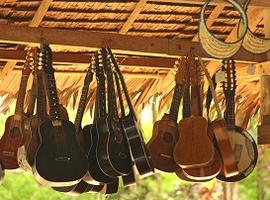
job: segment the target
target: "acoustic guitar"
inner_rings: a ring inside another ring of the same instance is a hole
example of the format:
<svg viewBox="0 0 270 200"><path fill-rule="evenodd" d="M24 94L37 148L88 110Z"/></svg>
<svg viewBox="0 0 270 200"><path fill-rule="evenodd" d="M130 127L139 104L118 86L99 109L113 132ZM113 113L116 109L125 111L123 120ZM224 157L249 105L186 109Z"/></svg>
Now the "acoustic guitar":
<svg viewBox="0 0 270 200"><path fill-rule="evenodd" d="M32 167L34 163L34 158L36 151L32 147L32 141L35 139L36 135L37 119L35 115L33 114L34 112L35 104L37 96L37 83L36 74L37 58L38 50L37 48L33 48L29 51L31 51L32 57L31 55L33 74L33 80L31 90L31 94L29 104L27 108L27 111L25 115L26 116L24 120L23 119L24 134L28 136L24 141L24 145L18 148L17 157L18 155L18 160L20 167L21 168L26 171L32 171Z"/></svg>
<svg viewBox="0 0 270 200"><path fill-rule="evenodd" d="M21 80L16 103L15 114L8 117L5 123L5 130L3 135L0 140L0 159L3 165L2 168L7 169L15 169L19 168L19 161L17 155L19 147L25 148L23 146L25 141L31 137L31 136L24 134L24 127L23 122L26 117L23 110L27 84L29 76L32 70L31 70L33 59L31 51L27 51L26 60L23 67Z"/></svg>
<svg viewBox="0 0 270 200"><path fill-rule="evenodd" d="M40 183L51 186L67 186L75 184L79 182L87 172L88 166L87 158L81 147L77 142L75 128L73 123L66 120L62 120L59 107L59 102L52 63L52 53L50 48L48 45L44 45L41 50L43 54L41 61L42 61L46 75L46 79L48 90L50 112L50 120L46 120L40 125L39 130L40 128L41 143L37 151L35 160L34 173L35 177Z"/></svg>
<svg viewBox="0 0 270 200"><path fill-rule="evenodd" d="M256 165L258 157L258 153L257 146L254 140L250 134L245 130L235 124L235 102L236 78L235 65L234 60L224 60L223 63L222 68L226 73L226 81L222 83L223 89L226 99L226 109L224 115L229 136L231 145L234 151L235 156L237 164L239 171L239 173L229 177L225 177L225 172L221 171L221 173L216 177L220 180L228 182L234 182L239 181L245 178L252 172Z"/></svg>
<svg viewBox="0 0 270 200"><path fill-rule="evenodd" d="M164 114L160 121L154 122L153 133L152 138L148 141L147 145L150 151L153 162L154 167L160 170L167 172L175 172L179 168L178 164L174 162L173 153L174 147L179 138L179 135L177 125L177 121L179 108L181 99L183 95L185 79L186 58L182 58L178 67L178 70L176 74L175 79L176 84L174 90L172 101L170 108L169 114Z"/></svg>
<svg viewBox="0 0 270 200"><path fill-rule="evenodd" d="M104 183L104 184L113 182L116 180L115 177L113 177L105 173L100 167L97 156L98 141L100 137L97 129L96 122L97 118L103 117L106 116L106 104L105 83L105 76L103 68L102 59L102 55L100 51L96 51L98 52L95 52L95 62L96 60L95 67L96 71L97 89L95 103L95 115L93 124L91 127L90 135L89 139L92 138L92 145L89 152L88 151L89 173L90 175L94 180L87 178L84 177L84 179L87 183L91 184Z"/></svg>
<svg viewBox="0 0 270 200"><path fill-rule="evenodd" d="M189 64L191 83L191 117L182 119L178 124L178 128L180 135L179 139L175 146L173 155L174 155L175 162L183 168L188 168L201 167L209 165L214 159L215 153L215 149L211 140L208 135L208 122L202 115L201 84L201 74L195 60L194 54L189 56Z"/></svg>
<svg viewBox="0 0 270 200"><path fill-rule="evenodd" d="M154 171L154 169L149 150L147 148L137 124L137 121L133 106L131 102L125 82L124 78L118 65L110 48L107 48L108 51L111 57L111 60L116 71L119 77L119 78L129 110L128 114L125 113L122 117L121 115L120 121L126 137L130 151L137 169L140 175L144 175L144 176L152 174Z"/></svg>
<svg viewBox="0 0 270 200"><path fill-rule="evenodd" d="M115 177L122 175L126 175L130 173L132 165L131 157L130 157L128 145L121 126L119 120L116 102L115 88L114 83L113 75L109 58L106 49L102 48L101 52L102 52L103 69L105 70L107 81L107 93L108 113L104 116L97 118L96 122L97 130L99 134L99 137L97 149L97 159L100 167L104 172L110 176Z"/></svg>

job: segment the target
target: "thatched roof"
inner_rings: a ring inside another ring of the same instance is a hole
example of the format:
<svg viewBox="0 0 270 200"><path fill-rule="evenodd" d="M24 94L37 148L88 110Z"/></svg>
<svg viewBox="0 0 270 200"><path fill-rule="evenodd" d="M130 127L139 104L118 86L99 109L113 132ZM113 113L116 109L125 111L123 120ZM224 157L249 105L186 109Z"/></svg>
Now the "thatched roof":
<svg viewBox="0 0 270 200"><path fill-rule="evenodd" d="M33 25L32 21L41 5L41 0L7 0L0 2L0 25L31 26L45 28L56 28L78 30L87 30L96 32L115 33L130 35L176 39L180 38L189 41L197 41L196 37L198 30L199 14L204 1L197 0L189 4L187 0L179 3L172 0L155 0L147 1L129 0L125 1L115 0L97 0L93 1L83 0L76 1L64 0L55 0L49 2L48 9L44 14L39 24ZM162 95L161 107L170 100L174 84L174 73L173 64L177 57L175 56L167 62L167 66L161 67L157 67L158 63L153 64L149 63L136 66L136 62L125 64L125 59L131 57L124 54L116 55L122 58L123 65L122 69L126 78L127 86L136 108L147 103L152 96L157 95ZM55 63L57 85L59 89L60 100L65 105L71 102L74 106L78 104L80 91L83 84L84 72L89 64L67 63ZM237 92L239 103L238 110L244 114L241 118L250 117L257 113L259 106L259 76L256 72L254 76L246 73L246 64L237 63L237 77L238 87ZM206 12L206 16L211 22L210 30L219 38L225 40L237 24L239 20L239 14L231 5L226 5L218 14L216 18L211 19L211 14L216 7L216 4L211 4ZM0 110L4 111L8 109L10 104L16 96L19 87L20 77L20 71L23 61L17 58L18 62L16 67L4 77L4 81L0 84L2 100L0 103ZM264 27L262 15L257 15L258 22L253 28L253 32L258 36L264 37ZM19 51L23 51L24 47L13 42L14 43L0 43L0 50ZM52 48L59 53L75 52L89 57L93 51L85 50L63 49ZM89 101L87 108L92 108L94 104L95 82L91 85ZM135 18L127 30L123 31L123 27L134 13L135 9L139 10ZM216 71L220 61L211 61L212 65L208 67L212 74ZM4 67L9 59L0 53L0 66ZM141 7L136 6L141 3ZM252 112L244 112L248 110Z"/></svg>

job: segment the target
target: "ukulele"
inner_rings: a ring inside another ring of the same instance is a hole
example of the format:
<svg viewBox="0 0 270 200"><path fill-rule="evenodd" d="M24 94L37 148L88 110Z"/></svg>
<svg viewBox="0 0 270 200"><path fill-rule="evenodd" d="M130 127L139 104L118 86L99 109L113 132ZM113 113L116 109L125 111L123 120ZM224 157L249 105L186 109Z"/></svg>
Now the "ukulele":
<svg viewBox="0 0 270 200"><path fill-rule="evenodd" d="M35 160L34 173L35 177L40 183L52 186L65 186L72 185L79 182L86 173L88 168L87 158L81 147L77 142L74 124L69 121L61 119L59 104L54 74L54 70L52 64L52 53L50 48L48 45L44 45L41 50L43 54L41 61L43 65L43 69L46 74L46 80L48 89L48 93L50 112L50 119L43 122L38 129L40 129L41 143L37 151Z"/></svg>
<svg viewBox="0 0 270 200"><path fill-rule="evenodd" d="M175 163L173 156L173 150L175 145L179 138L179 135L177 125L177 121L179 108L181 99L183 95L185 79L185 73L186 61L184 57L181 60L180 66L178 66L178 70L175 77L176 84L174 90L172 101L170 108L169 114L164 114L162 118L158 121L154 123L153 134L147 145L150 151L153 162L154 167L160 170L167 172L175 172L179 167L177 163Z"/></svg>
<svg viewBox="0 0 270 200"><path fill-rule="evenodd" d="M119 77L115 69L116 68L113 68L113 72L117 89L117 94L120 106L121 113L121 117L125 116L125 112L124 103L122 97L121 85L120 84ZM122 178L123 184L125 187L128 186L136 184L136 180L134 172L134 162L132 162L132 167L130 173L126 175L123 175ZM125 138L126 140L126 137Z"/></svg>
<svg viewBox="0 0 270 200"><path fill-rule="evenodd" d="M224 115L226 123L226 127L228 132L231 145L234 152L239 172L239 173L234 175L227 178L225 172L221 171L221 173L216 177L220 180L228 182L234 182L242 180L246 177L252 172L256 165L258 157L258 152L256 144L254 140L250 134L245 130L240 127L235 125L235 101L236 79L235 64L233 60L223 60L222 70L226 72L226 80L222 85L226 100L226 109Z"/></svg>
<svg viewBox="0 0 270 200"><path fill-rule="evenodd" d="M33 59L31 49L27 53L26 60L23 67L22 71L22 75L17 99L16 103L15 114L8 117L5 123L5 130L3 135L0 140L0 159L3 165L2 168L7 169L16 169L20 167L19 164L17 152L19 147L24 148L25 141L32 136L26 135L29 132L26 132L24 127L23 122L26 117L23 110L24 103L27 84L29 76L32 70L31 69Z"/></svg>
<svg viewBox="0 0 270 200"><path fill-rule="evenodd" d="M110 48L107 48L108 51L111 57L111 60L116 71L119 76L120 81L124 94L128 106L129 112L128 114L124 113L126 114L120 118L120 121L126 137L130 151L137 169L140 175L145 175L145 176L153 173L154 169L151 158L150 153L145 144L141 133L137 125L136 115L135 114L133 106L131 102L125 82L124 78L118 65Z"/></svg>
<svg viewBox="0 0 270 200"><path fill-rule="evenodd" d="M92 140L92 145L88 153L89 171L90 176L94 179L94 180L87 178L84 177L84 179L87 183L92 184L97 184L97 182L106 184L107 183L111 183L116 180L115 179L115 178L105 173L101 168L99 164L97 156L98 152L98 141L100 137L97 128L96 124L97 118L104 117L106 116L106 105L105 84L105 77L103 69L102 60L102 56L100 51L96 51L98 52L95 52L95 62L96 60L95 66L96 72L97 88L95 104L95 115L93 124L91 127L90 133Z"/></svg>
<svg viewBox="0 0 270 200"><path fill-rule="evenodd" d="M213 145L207 133L208 125L208 121L202 117L201 85L200 73L196 63L194 55L189 56L189 64L191 83L191 112L192 116L181 120L178 125L178 129L180 136L175 146L173 155L176 163L181 167L185 169L186 168L201 167L209 165L214 159L215 154L215 150Z"/></svg>
<svg viewBox="0 0 270 200"><path fill-rule="evenodd" d="M86 125L83 130L81 127L81 123L86 104L86 102L88 94L89 86L93 79L93 67L94 63L92 63L89 67L86 74L84 81L84 86L83 86L81 95L78 108L76 115L74 124L76 132L77 138L78 136L78 141L83 141L82 145L85 152L88 152L91 147L92 143L92 141L90 133L90 129L91 125ZM104 187L104 185L97 185L89 184L83 180L80 181L80 182L76 184L71 186L59 187L53 187L53 189L59 192L63 192L68 193L74 195L79 195L85 192L100 192ZM79 138L84 137L84 139L88 139L86 140L82 140ZM86 174L84 177L88 174L86 172ZM87 135L87 138L84 136ZM81 132L84 131L83 133Z"/></svg>
<svg viewBox="0 0 270 200"><path fill-rule="evenodd" d="M130 157L129 150L123 131L120 124L118 114L116 102L115 88L114 83L113 75L107 51L105 48L101 48L103 68L107 76L107 93L108 113L104 116L97 118L96 122L97 130L99 134L98 144L97 149L97 159L100 167L104 172L110 176L115 177L121 175L125 175L129 174L132 166L132 162Z"/></svg>

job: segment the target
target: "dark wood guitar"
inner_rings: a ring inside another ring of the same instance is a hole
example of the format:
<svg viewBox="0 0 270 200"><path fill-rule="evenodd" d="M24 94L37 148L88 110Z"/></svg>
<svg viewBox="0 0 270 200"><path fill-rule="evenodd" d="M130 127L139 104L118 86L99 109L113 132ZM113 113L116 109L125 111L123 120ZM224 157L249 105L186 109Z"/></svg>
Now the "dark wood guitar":
<svg viewBox="0 0 270 200"><path fill-rule="evenodd" d="M127 140L130 151L137 169L140 175L145 175L145 176L153 173L154 169L149 150L148 150L144 141L141 133L137 125L136 115L135 114L128 92L125 82L124 78L118 65L110 48L107 49L111 57L112 62L115 69L119 77L120 81L128 107L129 111L129 113L121 117L120 120L122 126Z"/></svg>
<svg viewBox="0 0 270 200"><path fill-rule="evenodd" d="M230 142L235 154L237 165L240 172L234 176L226 177L223 171L216 177L220 180L228 182L234 182L239 181L245 178L252 172L256 165L258 157L258 153L256 144L254 140L250 134L245 130L240 127L235 125L235 105L234 98L235 100L236 79L235 64L233 60L224 60L223 63L222 70L226 71L226 76L227 74L226 80L223 84L223 89L226 99L226 108L224 116L225 118L227 129L229 133Z"/></svg>
<svg viewBox="0 0 270 200"><path fill-rule="evenodd" d="M195 57L190 56L189 60L191 83L191 117L182 119L178 124L178 128L180 135L179 139L175 146L173 155L174 155L175 162L183 168L188 168L201 167L209 165L214 159L215 149L212 142L208 135L208 122L202 115L201 85L201 74L196 64Z"/></svg>
<svg viewBox="0 0 270 200"><path fill-rule="evenodd" d="M104 48L101 50L102 52L103 68L107 76L107 94L108 112L105 116L97 118L96 122L97 130L99 133L99 137L97 149L97 159L100 167L104 172L110 176L115 177L122 175L126 175L130 173L132 165L131 157L130 157L128 145L121 126L119 120L116 102L115 88L114 83L113 75L109 58L107 52L108 51Z"/></svg>
<svg viewBox="0 0 270 200"><path fill-rule="evenodd" d="M87 172L88 166L87 158L81 147L77 142L75 128L73 123L69 121L61 119L59 106L59 102L54 75L54 70L52 64L52 53L50 48L48 45L44 45L41 50L43 54L42 61L46 75L46 79L48 88L48 92L50 111L50 120L47 120L42 123L39 128L40 129L41 143L37 151L36 156L34 170L34 175L39 182L50 186L66 186L75 184L79 182Z"/></svg>
<svg viewBox="0 0 270 200"><path fill-rule="evenodd" d="M76 115L74 124L78 141L78 142L82 141L81 143L83 146L85 152L88 152L92 145L92 139L90 133L90 128L87 128L93 125L88 125L82 129L81 124L82 119L86 104L86 102L88 94L89 86L93 79L93 72L94 64L96 63L94 63L90 65L88 69L84 80L84 84L82 90L78 108ZM74 195L79 195L85 192L100 192L104 187L104 185L97 185L89 184L83 180L82 179L79 183L71 186L61 187L53 187L54 190L67 193ZM79 139L83 136L85 140ZM87 173L86 173L85 177L89 174ZM82 134L82 130L84 131Z"/></svg>
<svg viewBox="0 0 270 200"><path fill-rule="evenodd" d="M175 172L180 166L174 161L173 154L174 147L179 138L178 127L177 125L178 113L181 99L183 95L184 88L185 78L186 58L182 58L175 78L176 85L175 86L172 101L170 108L169 114L164 114L161 120L154 123L152 138L148 141L147 145L150 151L153 162L154 167L160 170L167 172Z"/></svg>
<svg viewBox="0 0 270 200"><path fill-rule="evenodd" d="M102 62L102 56L100 51L95 52L95 62L96 60L95 67L96 70L97 88L95 104L95 115L93 125L90 130L91 136L89 139L92 138L92 145L89 152L88 151L89 173L90 175L94 180L87 178L84 177L84 179L87 183L92 184L97 184L97 182L106 184L107 183L111 183L116 180L115 179L114 177L110 176L107 174L101 169L97 159L97 152L99 136L99 132L98 132L96 124L96 120L97 118L106 116L106 104L105 83L105 76L104 72L102 68L103 67Z"/></svg>
<svg viewBox="0 0 270 200"><path fill-rule="evenodd" d="M3 135L0 140L0 159L3 165L3 169L15 169L19 168L19 163L17 154L20 147L25 149L24 145L26 140L32 137L24 134L24 129L23 122L26 117L23 110L24 103L27 84L29 76L31 72L31 52L28 50L25 63L22 72L22 76L16 104L15 113L14 115L8 117L5 124L5 131Z"/></svg>

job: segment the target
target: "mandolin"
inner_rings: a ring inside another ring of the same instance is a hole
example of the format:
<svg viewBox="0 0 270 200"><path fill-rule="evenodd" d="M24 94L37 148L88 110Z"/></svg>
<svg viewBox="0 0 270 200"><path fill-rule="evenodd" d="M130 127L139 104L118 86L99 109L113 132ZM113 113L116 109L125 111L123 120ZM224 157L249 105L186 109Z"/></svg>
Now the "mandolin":
<svg viewBox="0 0 270 200"><path fill-rule="evenodd" d="M48 45L44 45L41 50L43 54L41 61L44 67L43 69L46 75L50 112L50 119L43 122L38 129L40 129L41 143L37 151L35 159L34 172L35 177L40 183L51 186L65 186L72 185L79 182L87 172L88 166L87 158L81 147L77 142L75 128L73 123L66 120L62 120L59 107L59 102L52 63L52 53L50 48Z"/></svg>
<svg viewBox="0 0 270 200"><path fill-rule="evenodd" d="M126 99L129 111L127 115L126 112L120 119L121 124L124 131L125 136L126 136L131 155L132 155L135 164L138 171L140 175L144 175L145 176L153 173L154 172L154 168L152 162L152 161L149 150L147 148L137 124L137 121L133 106L131 102L125 82L124 78L118 65L110 48L107 48L108 51L111 57L111 59L113 66L117 73L124 93L125 99Z"/></svg>
<svg viewBox="0 0 270 200"><path fill-rule="evenodd" d="M231 145L234 151L235 156L237 164L239 171L239 173L229 177L228 178L223 170L217 177L220 180L228 182L233 182L242 180L246 177L252 172L256 165L258 157L258 152L256 144L254 140L250 134L245 130L235 124L235 102L236 78L235 65L234 60L223 60L222 70L226 72L226 80L222 85L226 100L226 109L224 115L226 123L226 127L228 132Z"/></svg>
<svg viewBox="0 0 270 200"><path fill-rule="evenodd" d="M164 114L160 121L154 122L153 133L152 138L148 141L147 145L150 151L153 162L154 167L160 170L167 172L175 172L179 167L177 163L175 163L173 156L173 150L175 145L178 140L179 136L177 125L177 121L179 108L181 99L183 95L185 79L186 58L182 58L178 67L178 70L176 74L175 79L176 84L174 90L172 101L170 108L169 114Z"/></svg>
<svg viewBox="0 0 270 200"><path fill-rule="evenodd" d="M97 155L98 141L100 136L99 135L96 124L97 118L98 118L106 116L106 104L105 83L105 76L103 68L102 60L102 56L100 51L96 51L98 52L95 52L95 62L96 60L95 67L96 70L97 88L95 104L95 115L93 124L91 127L90 133L92 140L92 145L89 152L88 151L89 173L90 175L94 180L87 178L84 177L84 179L87 183L92 184L96 184L97 182L102 183L111 183L115 181L115 178L105 173L101 168L98 161Z"/></svg>
<svg viewBox="0 0 270 200"><path fill-rule="evenodd" d="M26 140L27 140L32 136L26 134L30 132L24 132L25 126L24 128L23 122L26 117L23 110L24 103L27 84L29 76L32 70L31 69L33 59L31 49L27 53L26 60L23 67L21 81L17 99L16 103L15 114L8 117L5 123L5 130L3 135L0 140L0 159L3 165L2 168L7 169L16 169L20 167L19 165L20 161L18 160L18 156L17 154L20 147L25 149L24 145Z"/></svg>
<svg viewBox="0 0 270 200"><path fill-rule="evenodd" d="M189 56L189 64L191 83L191 117L182 119L178 124L178 128L180 136L175 146L173 155L174 155L175 162L183 168L203 167L208 165L214 160L215 150L212 142L208 135L208 122L205 118L201 116L202 114L201 86L201 82L199 69L196 63L194 55Z"/></svg>
<svg viewBox="0 0 270 200"><path fill-rule="evenodd" d="M115 88L114 83L113 75L111 67L109 58L107 54L107 50L105 48L101 48L103 68L107 76L107 96L108 110L108 114L101 117L97 118L96 123L97 130L99 134L99 137L97 149L97 159L100 167L104 172L110 176L115 177L122 175L127 175L131 171L132 163L127 142L125 137L119 120L116 102Z"/></svg>

